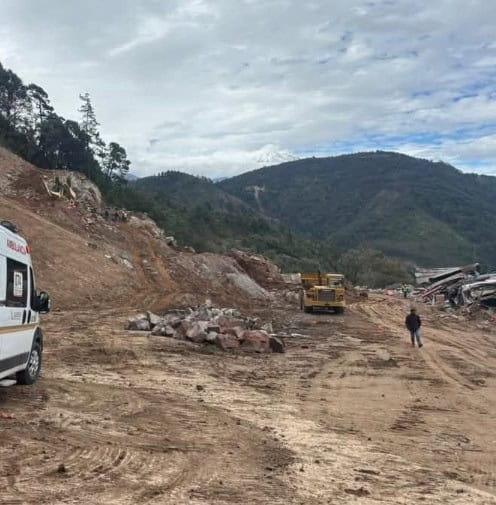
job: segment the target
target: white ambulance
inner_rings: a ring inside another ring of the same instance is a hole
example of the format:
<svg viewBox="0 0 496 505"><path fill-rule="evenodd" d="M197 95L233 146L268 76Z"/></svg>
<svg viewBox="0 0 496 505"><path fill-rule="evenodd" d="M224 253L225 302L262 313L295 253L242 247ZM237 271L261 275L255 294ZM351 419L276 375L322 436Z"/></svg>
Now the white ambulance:
<svg viewBox="0 0 496 505"><path fill-rule="evenodd" d="M35 279L32 267L30 249L27 243L17 232L17 228L10 222L0 221L0 380L12 377L20 384L33 384L37 379L41 369L43 345L43 336L39 324L39 314L49 312L50 306L50 298L45 292L37 293L35 286Z"/></svg>

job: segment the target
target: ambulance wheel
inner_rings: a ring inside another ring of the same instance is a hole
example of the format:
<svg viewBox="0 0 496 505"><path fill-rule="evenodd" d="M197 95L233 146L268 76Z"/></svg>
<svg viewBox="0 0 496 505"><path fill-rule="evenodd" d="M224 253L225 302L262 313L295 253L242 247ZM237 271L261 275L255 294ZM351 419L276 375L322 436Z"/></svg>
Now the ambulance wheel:
<svg viewBox="0 0 496 505"><path fill-rule="evenodd" d="M304 310L305 313L312 313L313 311L313 307L305 307Z"/></svg>
<svg viewBox="0 0 496 505"><path fill-rule="evenodd" d="M39 375L41 369L41 365L42 355L41 348L39 342L35 342L31 350L26 368L16 374L17 383L23 385L31 385L35 383Z"/></svg>

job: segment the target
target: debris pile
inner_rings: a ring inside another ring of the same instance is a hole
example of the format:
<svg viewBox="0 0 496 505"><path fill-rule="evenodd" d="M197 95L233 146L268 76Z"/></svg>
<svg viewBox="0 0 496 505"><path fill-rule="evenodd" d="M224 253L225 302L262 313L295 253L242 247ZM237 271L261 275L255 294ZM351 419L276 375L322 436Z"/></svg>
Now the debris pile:
<svg viewBox="0 0 496 505"><path fill-rule="evenodd" d="M172 310L161 316L148 312L129 318L126 326L128 330L151 332L151 335L168 337L203 344L215 345L223 350L238 350L258 353L285 352L284 342L278 335L274 334L271 323L264 324L257 318L243 317L237 309L229 308L214 308L208 303L193 309L180 309Z"/></svg>
<svg viewBox="0 0 496 505"><path fill-rule="evenodd" d="M453 306L470 306L476 304L485 307L496 307L496 273L481 275L479 263L474 264L461 267L438 269L417 269L415 274L417 283L426 286L421 295L423 300L434 302L439 294Z"/></svg>

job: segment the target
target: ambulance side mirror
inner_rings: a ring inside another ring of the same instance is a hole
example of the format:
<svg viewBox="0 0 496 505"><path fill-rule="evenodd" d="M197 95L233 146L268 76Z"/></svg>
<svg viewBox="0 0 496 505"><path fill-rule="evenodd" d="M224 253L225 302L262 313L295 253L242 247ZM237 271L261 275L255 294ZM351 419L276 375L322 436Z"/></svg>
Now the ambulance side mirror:
<svg viewBox="0 0 496 505"><path fill-rule="evenodd" d="M35 307L32 308L37 312L44 314L50 312L51 306L51 301L50 296L45 292L43 291L38 294L37 295L35 299Z"/></svg>

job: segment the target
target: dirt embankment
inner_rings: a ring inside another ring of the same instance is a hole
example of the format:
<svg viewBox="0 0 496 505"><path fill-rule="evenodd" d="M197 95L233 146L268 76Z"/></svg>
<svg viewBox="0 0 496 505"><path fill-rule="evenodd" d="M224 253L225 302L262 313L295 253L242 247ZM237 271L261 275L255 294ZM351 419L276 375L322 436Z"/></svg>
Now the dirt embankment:
<svg viewBox="0 0 496 505"><path fill-rule="evenodd" d="M15 185L21 173L37 178L40 173L14 159L11 175L0 165L0 183L8 186L0 197L0 217L16 220L32 243L41 286L53 292L57 309L44 322L46 339L43 376L35 386L0 389L0 503L33 504L90 504L131 505L137 503L181 505L232 504L276 505L381 504L496 505L496 451L494 445L496 374L495 333L487 326L478 327L462 319L442 317L431 308L421 306L425 344L421 350L412 348L402 325L408 306L400 299L375 296L353 304L344 316L301 313L282 296L257 283L233 258L185 253L168 247L147 224L103 221L87 210ZM271 321L276 332L286 335L286 354L242 354L223 351L163 337L124 331L124 323L131 309L188 304L208 297L219 304L239 307L243 313Z"/></svg>
<svg viewBox="0 0 496 505"><path fill-rule="evenodd" d="M137 216L124 220L115 220L103 210L98 190L75 174L39 170L0 147L0 218L14 221L33 247L33 257L38 277L38 286L50 291L56 307L63 308L82 307L111 307L118 303L137 308L153 308L202 303L207 296L220 304L232 304L232 300L236 300L237 305L248 306L266 301L270 296L268 291L249 275L249 260L242 264L232 257L210 254L195 254L168 247L151 220ZM64 181L69 176L77 196L76 200L50 198L46 190L56 177ZM97 196L91 202L91 193Z"/></svg>

